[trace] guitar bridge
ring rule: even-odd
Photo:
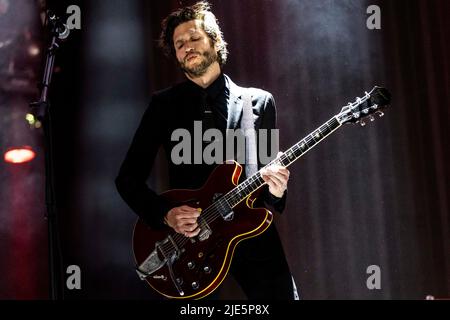
[[[145,259],[143,263],[136,268],[136,272],[137,272],[140,279],[144,280],[150,275],[158,270],[166,264],[166,259],[162,260],[159,258],[157,250],[159,245],[157,243],[155,250],[152,251],[149,256]]]
[[[199,232],[198,237],[199,241],[202,241],[207,240],[212,233],[212,231],[205,219],[200,216],[198,219],[199,225],[201,231]]]
[[[172,267],[173,263],[178,259],[180,252],[179,248],[175,246],[175,242],[170,235],[163,240],[165,241],[155,243],[155,248],[150,254],[144,261],[143,263],[136,268],[136,271],[141,280],[146,280],[146,278],[158,270],[165,265],[167,265],[170,277],[174,285],[180,296],[184,296],[184,292],[178,282]],[[175,250],[171,250],[167,252],[163,249],[162,245],[167,243],[170,241],[174,247]],[[156,279],[160,279],[166,282],[167,278],[163,275],[154,275],[153,278]],[[163,260],[160,259],[158,253],[158,249],[164,258]]]
[[[155,243],[155,248],[145,260],[136,268],[136,272],[137,272],[141,280],[145,280],[148,276],[152,274],[168,263],[168,261],[173,261],[179,257],[180,251],[175,242],[170,235],[163,240],[165,241]],[[163,249],[162,245],[166,244],[170,242],[175,250],[171,250],[167,252]],[[164,258],[165,259],[159,259],[158,250]]]

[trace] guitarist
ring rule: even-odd
[[[243,100],[242,95],[243,89],[235,84],[230,78],[222,73],[222,68],[227,59],[227,46],[216,19],[207,2],[200,2],[192,6],[182,8],[172,13],[163,21],[160,45],[168,55],[175,57],[186,77],[186,81],[154,94],[136,132],[116,180],[117,189],[124,200],[130,207],[145,223],[154,228],[166,224],[187,237],[196,237],[199,232],[197,220],[200,214],[199,209],[185,205],[173,208],[151,189],[146,184],[157,153],[161,146],[165,149],[169,168],[169,184],[171,189],[198,189],[205,183],[215,165],[190,161],[176,165],[171,157],[172,151],[177,142],[171,139],[173,131],[179,128],[186,128],[194,138],[194,121],[201,121],[203,130],[214,128],[218,129],[225,135],[226,129],[239,129]],[[274,299],[291,300],[297,297],[296,290],[275,225],[273,224],[259,236],[242,241],[236,248],[231,266],[230,271],[249,299]],[[264,171],[263,178],[267,184],[263,187],[255,207],[269,206],[281,213],[285,206],[289,171],[283,166],[273,166]],[[255,125],[255,129],[275,129],[276,111],[274,100],[271,94],[259,89],[250,89]],[[217,289],[212,298],[217,297]],[[192,146],[192,159],[195,151]],[[206,142],[200,141],[205,146]]]

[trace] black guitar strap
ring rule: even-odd
[[[245,138],[245,170],[247,178],[257,172],[258,168],[257,159],[256,136],[255,128],[254,123],[251,96],[249,90],[245,90],[243,96],[243,112],[241,122],[241,128],[244,132]]]

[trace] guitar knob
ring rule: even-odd
[[[199,287],[199,286],[198,282],[194,281],[191,285],[194,290],[198,289]]]
[[[183,283],[183,279],[181,278],[176,278],[176,282],[180,285],[184,284]]]
[[[203,270],[204,270],[205,273],[209,274],[211,272],[211,268],[209,266],[205,266]]]
[[[193,269],[195,267],[195,263],[194,263],[190,261],[187,263],[187,265],[189,269]]]

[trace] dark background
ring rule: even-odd
[[[338,112],[343,106],[378,84],[387,87],[392,92],[392,103],[385,116],[365,127],[345,126],[292,166],[287,209],[284,214],[275,218],[293,274],[303,299],[424,299],[428,294],[439,298],[450,297],[449,132],[449,22],[450,2],[442,0],[426,1],[412,0],[380,1],[233,0],[211,2],[231,52],[224,70],[238,85],[264,88],[274,95],[277,105],[282,150],[289,147]],[[65,290],[65,299],[153,299],[156,295],[135,275],[131,238],[136,217],[118,195],[113,182],[152,92],[182,80],[183,76],[173,62],[165,58],[156,46],[161,20],[181,4],[191,4],[196,1],[64,1],[46,1],[47,6],[62,14],[70,4],[79,4],[82,14],[81,30],[73,30],[57,54],[57,72],[53,75],[51,97],[54,120],[56,192],[64,272],[69,265],[79,265],[82,273],[82,290]],[[47,245],[45,213],[43,155],[40,130],[33,130],[32,135],[39,152],[33,163],[22,165],[0,164],[0,258],[0,299],[46,299],[48,295]],[[9,124],[17,109],[25,110],[28,102],[37,98],[37,91],[15,92],[2,87],[2,154],[11,136],[22,130]],[[373,3],[381,7],[381,30],[368,30],[366,8]],[[158,161],[149,183],[159,191],[166,190],[165,167]],[[381,290],[369,290],[366,284],[370,264],[381,267]],[[39,1],[11,1],[10,7],[28,4],[29,22],[39,19]],[[246,298],[231,278],[225,282],[222,298]],[[35,88],[42,70],[43,51],[40,61],[27,62],[34,72],[28,87]],[[44,49],[45,33],[37,22],[31,22],[34,38]],[[0,49],[2,61],[6,61],[5,50]]]

